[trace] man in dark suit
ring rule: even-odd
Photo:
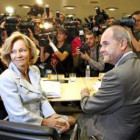
[[[89,90],[85,87],[81,92],[81,107],[85,114],[82,115],[78,120],[81,135],[86,135],[89,137],[93,136],[98,140],[132,140],[133,135],[137,132],[138,128],[140,125],[140,61],[135,54],[131,50],[132,45],[131,44],[131,38],[129,34],[125,28],[120,26],[111,26],[104,32],[101,38],[101,52],[104,58],[104,62],[107,63],[114,64],[115,68],[105,74],[101,82],[101,86],[97,92],[94,95],[90,96]]]

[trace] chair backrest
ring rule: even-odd
[[[27,124],[12,122],[7,121],[3,120],[0,120],[0,140],[2,140],[2,137],[5,140],[60,140],[60,138],[57,132],[54,128],[52,128],[45,126],[39,126]]]
[[[73,131],[71,135],[70,140],[78,140],[78,124],[75,124]]]

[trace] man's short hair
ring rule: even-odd
[[[68,35],[69,34],[67,29],[63,27],[59,27],[61,28],[57,28],[59,29],[56,31],[64,33],[66,35]]]
[[[98,36],[96,34],[96,32],[89,30],[88,29],[85,33],[85,35],[93,35],[94,37]]]
[[[131,16],[135,15],[139,15],[140,13],[140,11],[136,11],[134,12],[133,12]]]
[[[75,18],[74,21],[79,21],[82,25],[82,20],[79,18]]]
[[[118,41],[119,41],[124,38],[127,40],[127,43],[130,48],[132,48],[132,46],[131,37],[129,33],[124,27],[118,25],[114,25],[108,28],[112,28],[113,34],[113,38]]]

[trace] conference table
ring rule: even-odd
[[[94,88],[94,84],[97,82],[99,82],[99,77],[91,77],[91,79],[87,79],[83,77],[78,77],[75,82],[71,82],[69,78],[66,78],[67,81],[68,79],[68,83],[60,83],[61,95],[61,97],[53,98],[49,98],[49,101],[54,102],[69,101],[80,101],[81,99],[81,95],[80,93],[83,88],[87,87],[89,89],[90,93],[91,96],[93,94],[98,90]],[[40,79],[45,81],[47,79],[45,78]]]

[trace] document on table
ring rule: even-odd
[[[55,82],[57,81],[53,82],[55,81],[43,81],[42,79],[41,84],[41,86],[43,91],[45,95],[45,97],[50,98],[54,98],[61,97],[61,93],[60,82]]]
[[[94,87],[97,91],[101,86],[101,81],[97,81],[99,82],[95,82],[93,86],[93,89]]]

